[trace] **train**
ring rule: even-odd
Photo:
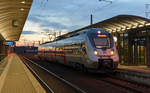
[[[38,47],[38,57],[52,62],[57,62],[65,65],[70,66],[74,68],[79,69],[85,72],[89,71],[96,72],[109,72],[113,71],[118,67],[119,57],[114,40],[112,34],[107,31],[100,28],[92,28],[84,30],[78,32],[69,34],[67,35],[63,38],[56,39],[55,41],[42,44]]]

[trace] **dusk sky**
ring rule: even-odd
[[[125,14],[131,15],[135,15],[145,17],[145,11],[146,11],[150,11],[150,7],[146,10],[145,5],[146,4],[150,4],[150,0],[111,0],[112,2],[113,3],[107,2],[101,1],[101,2],[98,0],[33,0],[33,3],[27,20],[21,36],[20,39],[21,40],[33,41],[38,41],[43,39],[48,40],[48,36],[46,36],[46,32],[50,32],[52,35],[56,30],[57,34],[60,30],[61,32],[61,34],[67,33],[80,28],[86,26],[90,24],[90,14],[93,14],[93,21],[94,23],[110,18],[114,16]],[[106,0],[108,1],[110,0]],[[45,36],[44,34],[45,32]]]

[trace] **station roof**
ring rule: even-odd
[[[150,20],[146,18],[141,17],[132,15],[120,15],[113,17],[109,19],[107,19],[103,21],[87,26],[76,30],[72,32],[71,32],[57,38],[62,38],[66,36],[80,31],[85,29],[94,28],[101,28],[110,32],[110,33],[115,32],[122,33],[127,32],[132,30],[130,29],[137,29],[150,27]]]
[[[130,15],[119,15],[114,17],[113,17],[109,19],[102,21],[92,25],[87,26],[77,30],[75,31],[81,31],[82,29],[86,29],[94,27],[94,28],[98,28],[99,27],[106,30],[110,32],[117,32],[121,33],[125,31],[128,31],[132,29],[137,29],[143,27],[150,27],[150,21],[149,19],[138,16]]]
[[[19,38],[25,23],[27,17],[31,6],[32,4],[32,0],[0,0],[0,40],[6,40],[15,41],[19,40]]]

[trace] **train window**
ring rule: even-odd
[[[109,38],[94,38],[94,41],[96,48],[109,47],[111,45],[109,44],[110,42]]]
[[[86,48],[84,47],[82,48],[83,54],[86,54]]]

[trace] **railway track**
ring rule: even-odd
[[[150,93],[150,89],[149,88],[142,85],[141,85],[134,83],[126,81],[119,79],[116,77],[112,75],[107,75],[101,78],[101,76],[99,79],[99,74],[88,74],[90,75],[86,75],[86,77],[90,77],[89,81],[88,82],[93,80],[93,83],[94,81],[97,85],[100,84],[107,83],[117,87],[121,89],[123,91],[121,92],[117,92],[120,93]],[[87,91],[89,90],[85,88],[89,85],[82,86],[84,87],[81,86],[79,85],[81,84],[77,85],[79,84],[74,81],[70,82],[73,83],[75,83],[73,84],[80,86],[78,87],[82,87],[83,90],[87,90],[86,91],[88,93],[94,93],[92,92],[91,91],[93,90],[89,91]],[[42,69],[43,68],[49,71],[51,69],[47,69],[46,66],[42,65]],[[65,75],[58,75],[63,78],[65,78],[62,80],[66,79]],[[35,63],[35,62],[29,59],[28,60],[29,60],[33,62],[34,65]],[[41,65],[38,61],[37,64],[37,65]],[[93,92],[95,93],[99,93],[98,91]],[[79,81],[77,80],[75,81],[80,82],[80,79]],[[107,84],[103,84],[105,85],[109,86]],[[64,93],[66,92],[62,92],[60,93]],[[102,93],[106,93],[108,92],[104,92]],[[27,61],[27,57],[26,59]],[[44,63],[46,63],[45,61]],[[57,74],[56,72],[55,74]],[[120,91],[119,89],[118,91]],[[85,91],[83,91],[81,91],[83,92]],[[113,93],[112,91],[111,93]],[[94,87],[94,84],[93,85]]]
[[[37,79],[40,82],[47,92],[48,93],[85,93],[84,91],[74,85],[63,79],[58,76],[52,72],[51,72],[45,68],[41,66],[38,64],[37,64],[33,61],[25,57],[21,57],[21,59],[22,59],[24,63],[29,69]]]
[[[141,85],[136,83],[125,81],[113,76],[109,75],[110,76],[104,79],[101,79],[104,81],[112,84],[122,88],[126,89],[130,92],[137,93],[150,93],[150,89],[146,86]]]

